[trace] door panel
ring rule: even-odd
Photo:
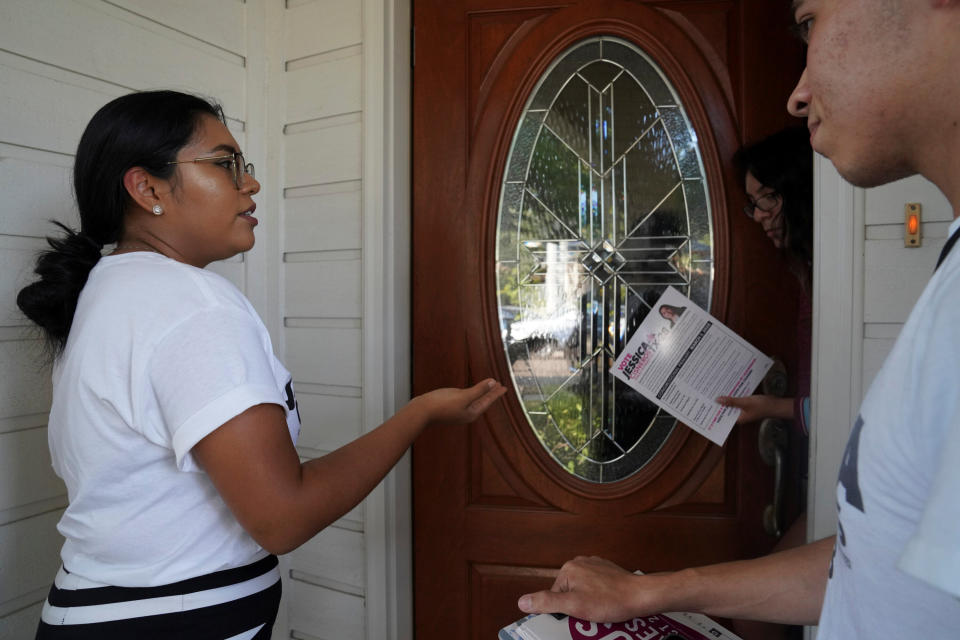
[[[659,65],[679,94],[697,135],[709,186],[713,228],[715,274],[711,312],[763,350],[792,364],[796,289],[762,234],[753,234],[740,210],[744,198],[730,159],[743,140],[754,139],[788,123],[783,105],[803,60],[799,45],[784,38],[764,50],[763,62],[744,61],[745,42],[761,37],[787,19],[786,7],[765,0],[733,1],[676,0],[658,3],[593,0],[547,5],[531,1],[417,0],[414,8],[417,42],[414,93],[413,343],[415,393],[492,376],[511,385],[498,316],[495,252],[500,186],[513,135],[524,106],[541,75],[562,50],[598,33],[634,42]],[[515,598],[527,591],[549,585],[558,565],[577,554],[599,554],[630,568],[657,571],[760,554],[776,542],[764,533],[761,514],[772,495],[772,475],[756,454],[756,426],[735,429],[725,447],[719,448],[680,424],[651,462],[628,478],[608,485],[585,481],[561,469],[540,444],[515,393],[510,393],[482,419],[469,427],[430,426],[413,447],[415,621],[417,638],[493,638],[499,628],[518,617]],[[782,77],[764,75],[772,57]]]

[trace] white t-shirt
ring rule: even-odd
[[[54,470],[66,483],[70,503],[57,527],[66,540],[61,553],[65,569],[87,579],[117,586],[149,586],[165,584],[252,562],[267,555],[238,523],[208,478],[193,459],[190,448],[221,425],[256,404],[270,403],[284,406],[291,436],[295,443],[300,425],[290,374],[274,356],[268,332],[243,294],[221,276],[150,253],[139,252],[103,257],[93,269],[81,294],[65,350],[55,364],[53,401],[49,424],[49,441]]]
[[[837,493],[839,527],[818,637],[822,640],[897,638],[960,638],[960,377],[960,245],[951,252],[926,287],[865,398],[849,441],[840,472]],[[951,234],[960,227],[960,219],[950,226]]]

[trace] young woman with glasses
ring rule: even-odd
[[[809,415],[810,371],[812,316],[810,297],[812,286],[812,178],[813,160],[807,127],[796,127],[781,131],[757,143],[741,149],[736,158],[745,186],[747,201],[743,209],[748,218],[755,222],[777,249],[781,250],[787,268],[798,280],[801,290],[796,339],[798,366],[796,373],[796,396],[784,398],[761,394],[740,398],[722,397],[719,402],[742,409],[737,423],[753,422],[769,418],[790,419],[795,427],[790,437],[793,466],[798,468],[796,483],[800,486],[801,502],[806,483],[806,463]],[[735,630],[745,638],[767,638],[790,637],[787,629],[773,625],[735,621]],[[781,550],[801,545],[805,541],[806,515],[802,513],[786,530],[775,550]]]
[[[741,149],[736,159],[744,180],[747,199],[744,209],[746,216],[758,224],[776,248],[783,250],[791,271],[808,293],[811,285],[812,239],[812,151],[809,140],[809,131],[804,127],[795,127],[783,130],[757,143]]]
[[[752,422],[768,417],[793,418],[803,434],[807,433],[811,317],[810,300],[812,285],[812,151],[809,141],[809,133],[805,127],[796,127],[781,131],[757,143],[740,150],[735,159],[743,176],[747,198],[744,213],[759,226],[775,247],[782,251],[787,267],[801,285],[802,297],[797,339],[800,353],[801,369],[796,376],[801,394],[796,398],[780,398],[758,395],[741,398],[721,398],[724,404],[741,408],[740,422]]]
[[[17,305],[44,331],[54,357],[49,439],[53,466],[68,488],[69,504],[57,527],[65,539],[62,564],[43,610],[37,638],[268,638],[277,612],[281,589],[276,555],[293,550],[355,506],[373,489],[427,424],[473,422],[505,389],[491,379],[467,389],[440,389],[417,397],[380,427],[328,455],[301,464],[295,446],[300,420],[290,374],[273,354],[270,337],[255,310],[235,286],[203,267],[254,247],[254,197],[261,188],[217,106],[194,96],[168,91],[150,91],[119,97],[96,113],[81,137],[75,160],[74,183],[80,219],[79,232],[65,227],[36,264],[37,281],[20,291]]]

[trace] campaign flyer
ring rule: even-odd
[[[752,394],[774,362],[674,288],[669,286],[617,357],[610,371],[615,376],[685,424],[719,445],[723,445],[741,410],[720,405],[715,401],[718,396],[742,397]]]

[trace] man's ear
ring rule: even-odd
[[[157,179],[141,167],[132,167],[126,171],[123,177],[123,184],[129,196],[138,206],[147,211],[151,211],[154,205],[159,204],[159,199],[155,187]]]

